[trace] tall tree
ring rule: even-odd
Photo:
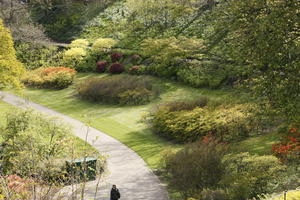
[[[213,40],[210,41],[213,47],[212,51],[218,52],[239,63],[243,66],[250,67],[253,76],[252,83],[254,84],[253,91],[260,97],[267,100],[268,104],[283,114],[291,119],[296,119],[299,117],[300,103],[300,23],[300,1],[296,0],[250,0],[246,1],[234,0],[224,0],[217,8],[214,16],[215,20],[214,25]],[[213,46],[217,43],[220,45]]]
[[[19,88],[21,87],[20,78],[23,72],[24,72],[24,68],[22,64],[17,59],[15,50],[13,46],[13,40],[9,30],[5,28],[3,23],[1,19],[0,20],[0,89],[3,88],[8,87],[10,86]]]

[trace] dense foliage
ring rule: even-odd
[[[291,128],[287,136],[285,133],[281,143],[275,144],[273,144],[273,146],[272,150],[274,154],[284,162],[289,162],[298,164],[299,163],[300,153],[300,133],[298,129],[299,128]]]
[[[44,45],[36,43],[22,42],[17,42],[15,45],[16,50],[16,54],[19,61],[22,62],[27,70],[31,70],[39,68],[39,67],[56,66],[60,65],[61,63],[62,56],[58,47],[46,44]]]
[[[24,177],[33,177],[37,174],[41,177],[45,178],[60,168],[55,167],[55,160],[53,160],[65,155],[67,151],[71,151],[68,147],[71,143],[71,131],[65,126],[57,122],[53,119],[46,118],[29,110],[16,110],[7,115],[7,122],[1,133],[2,149],[1,156],[2,154],[1,164],[5,174],[18,174]]]
[[[248,137],[251,131],[253,116],[250,105],[241,105],[221,106],[214,108],[204,107],[207,102],[206,98],[199,101],[189,103],[181,102],[183,103],[178,102],[170,103],[159,108],[152,114],[150,121],[150,125],[155,133],[164,137],[181,143],[186,142],[193,142],[206,135],[211,134],[217,137],[222,141],[237,141]]]
[[[43,88],[62,89],[67,87],[72,84],[73,81],[76,74],[76,71],[72,69],[64,67],[50,67],[46,68],[39,68],[35,70],[31,71],[29,71],[22,77],[22,81],[26,86],[30,87]]]
[[[15,49],[14,49],[12,37],[9,30],[8,29],[4,27],[2,20],[0,18],[0,88],[11,86],[18,87],[22,86],[21,85],[19,80],[21,76],[24,71],[24,68],[22,64],[17,60],[16,55]]]
[[[171,185],[181,192],[184,199],[191,197],[204,189],[210,188],[211,189],[217,189],[220,181],[225,171],[225,165],[221,162],[224,156],[226,151],[226,146],[215,141],[210,137],[208,137],[203,140],[198,142],[186,145],[183,149],[176,153],[169,152],[165,155],[164,159],[165,167],[166,171],[172,176]]]
[[[299,83],[300,79],[300,58],[299,54],[300,50],[299,37],[300,30],[299,23],[300,18],[299,14],[300,2],[296,0],[273,0],[265,1],[255,0],[245,1],[232,0],[225,1],[216,9],[215,14],[211,17],[219,17],[212,33],[212,41],[219,41],[218,44],[212,51],[219,56],[224,58],[230,59],[246,67],[249,67],[252,72],[252,76],[253,92],[263,99],[273,107],[285,115],[288,120],[299,120],[298,110],[300,109],[300,95],[299,97],[300,89]]]
[[[209,197],[216,197],[216,199],[231,200],[258,198],[260,194],[266,194],[273,191],[278,183],[283,177],[285,170],[285,166],[281,164],[279,160],[273,156],[263,156],[251,155],[247,153],[233,154],[224,155],[227,153],[225,144],[220,143],[211,136],[207,136],[201,141],[187,145],[181,150],[175,153],[169,152],[165,155],[164,161],[166,170],[171,177],[171,186],[176,188],[181,193],[184,198],[191,197],[198,199],[210,199]]]
[[[134,76],[122,75],[120,76],[116,76],[100,78],[92,78],[82,82],[77,88],[79,96],[85,99],[101,103],[117,104],[126,105],[137,105],[149,103],[152,100],[158,96],[159,92],[155,86],[154,87],[153,81],[149,78]]]

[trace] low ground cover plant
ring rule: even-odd
[[[67,87],[73,83],[74,78],[76,74],[76,70],[65,67],[50,67],[46,68],[39,68],[35,70],[27,72],[24,76],[23,75],[22,81],[27,87],[41,88],[62,89]]]
[[[126,75],[119,75],[117,76],[112,76],[101,78],[92,78],[82,82],[77,89],[78,93],[81,98],[96,102],[103,103],[115,104],[128,105],[139,105],[148,103],[159,95],[159,90],[155,86],[151,78]]]

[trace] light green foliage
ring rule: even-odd
[[[17,59],[15,50],[13,46],[13,40],[11,36],[10,31],[6,28],[5,28],[1,19],[0,20],[0,88],[11,86],[19,88],[21,87],[20,81],[19,80],[21,76],[24,71],[24,68],[22,64]]]
[[[300,55],[299,36],[300,30],[299,23],[300,19],[299,12],[300,2],[296,0],[268,0],[264,1],[258,0],[241,1],[235,0],[222,2],[213,17],[218,18],[214,23],[216,23],[212,37],[216,39],[210,43],[218,44],[212,53],[218,55],[229,58],[245,66],[251,67],[253,82],[253,93],[265,100],[274,108],[284,114],[286,119],[291,121],[295,121],[299,120],[298,110],[300,109],[300,84]]]
[[[76,66],[80,64],[84,59],[87,55],[87,51],[85,49],[78,47],[73,47],[75,48],[71,48],[65,51],[63,57],[63,62],[65,65],[70,67],[76,69]]]
[[[300,192],[298,188],[298,191],[287,191],[286,195],[286,199],[289,200],[296,200],[300,199]],[[280,196],[280,194],[272,195],[273,196],[269,195],[268,194],[269,198],[263,198],[263,200],[285,200],[284,197],[284,192],[282,192]]]
[[[62,58],[61,60],[62,55],[61,51],[59,51],[57,47],[49,45],[40,45],[36,43],[28,43],[22,42],[16,44],[16,52],[18,60],[19,60],[24,64],[26,69],[31,70],[41,67],[55,66],[59,66],[61,64]]]
[[[224,186],[229,188],[230,199],[248,199],[256,197],[261,194],[272,192],[277,183],[283,178],[285,167],[275,156],[263,156],[251,155],[248,153],[243,153],[235,155],[230,154],[225,157],[223,161],[226,167],[226,171],[223,178],[222,183]]]
[[[100,38],[98,39],[93,43],[92,48],[92,52],[97,55],[100,55],[106,52],[109,52],[113,46],[117,43],[117,41],[111,38]]]
[[[71,48],[79,48],[86,49],[88,47],[89,43],[86,39],[75,39],[77,40],[73,40],[70,45]]]
[[[22,81],[25,85],[29,87],[40,88],[44,88],[61,89],[65,88],[72,84],[75,76],[76,75],[76,71],[72,69],[68,68],[60,67],[51,67],[47,68],[39,68],[35,70],[31,71],[27,71],[22,78]]]
[[[51,173],[49,167],[50,167],[49,162],[53,162],[53,159],[67,154],[68,147],[71,143],[71,135],[70,130],[64,125],[59,123],[53,119],[46,118],[29,110],[15,110],[7,115],[7,122],[1,135],[2,140],[5,145],[2,152],[3,157],[2,162],[5,173],[9,174],[14,173],[29,177],[32,175],[37,174],[44,177],[47,173]]]
[[[154,25],[159,25],[162,27],[168,27],[175,23],[178,19],[191,13],[196,10],[196,2],[198,1],[192,0],[179,1],[175,0],[161,0],[159,3],[155,0],[150,0],[146,1],[140,0],[126,0],[126,5],[132,13],[133,13],[137,16],[137,20],[144,24],[145,26],[149,27]]]
[[[249,109],[249,105],[237,105],[229,107],[220,107],[215,109],[203,108],[196,107],[195,109],[191,110],[174,111],[172,112],[166,108],[162,108],[157,111],[153,115],[151,121],[151,125],[155,133],[167,138],[174,140],[178,142],[188,142],[195,141],[200,138],[206,135],[211,133],[218,137],[223,141],[237,141],[249,136],[249,133],[251,129],[251,121],[252,115]]]
[[[146,57],[150,57],[152,59],[153,63],[148,69],[149,72],[160,76],[164,76],[168,77],[175,76],[177,72],[181,67],[180,60],[185,58],[189,56],[191,57],[195,55],[199,54],[204,47],[203,41],[196,38],[192,38],[180,37],[179,38],[171,37],[172,38],[158,39],[147,39],[142,43],[141,48],[142,52]]]
[[[59,183],[64,174],[64,161],[87,156],[94,156],[98,157],[99,155],[95,149],[85,142],[77,138],[71,134],[71,127],[61,122],[61,120],[44,116],[31,110],[16,109],[12,109],[7,113],[6,124],[1,129],[1,136],[0,140],[2,145],[1,154],[1,164],[4,174],[17,174],[23,177],[34,178],[35,181],[40,182],[46,181],[47,184],[58,181]]]

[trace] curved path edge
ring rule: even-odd
[[[101,182],[98,189],[99,193],[95,199],[108,200],[110,189],[112,184],[116,184],[120,191],[122,200],[167,200],[169,199],[167,191],[158,178],[147,166],[144,160],[132,150],[125,145],[115,139],[96,129],[91,127],[88,127],[82,122],[38,104],[25,100],[15,95],[5,92],[0,92],[0,99],[9,104],[23,108],[32,108],[50,116],[57,117],[73,127],[73,133],[81,139],[85,140],[87,136],[87,141],[102,154],[108,156],[107,161],[108,174],[106,176]],[[94,199],[96,188],[96,181],[88,183],[86,187],[85,199]],[[88,135],[86,134],[88,128]]]

